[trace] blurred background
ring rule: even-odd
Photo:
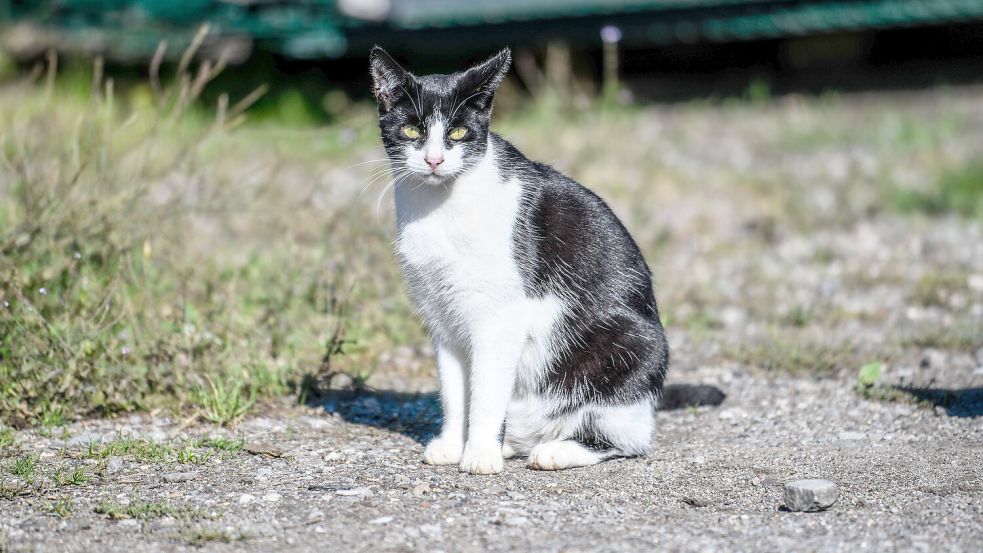
[[[531,157],[551,164],[599,192],[625,221],[649,259],[674,352],[675,378],[723,384],[737,378],[777,375],[845,379],[867,400],[928,402],[950,409],[954,390],[980,385],[983,365],[983,0],[488,0],[188,0],[0,1],[0,370],[0,419],[55,426],[75,417],[144,409],[168,409],[230,424],[258,405],[313,398],[332,388],[434,389],[432,352],[405,296],[391,253],[392,219],[388,165],[378,141],[374,103],[368,91],[367,51],[379,43],[417,74],[457,71],[509,44],[515,67],[496,98],[495,128]]]
[[[162,0],[4,1],[0,14],[7,21],[1,40],[9,65],[27,68],[53,49],[83,63],[98,55],[109,65],[130,70],[132,76],[143,76],[162,41],[167,43],[161,62],[175,64],[205,22],[210,28],[196,55],[230,64],[218,88],[234,92],[265,84],[273,89],[261,103],[302,102],[313,117],[330,116],[334,104],[323,97],[329,89],[364,99],[366,54],[373,44],[383,45],[404,60],[411,60],[417,73],[451,71],[507,44],[516,50],[515,86],[525,92],[537,92],[550,78],[584,96],[595,96],[605,79],[606,58],[610,77],[621,77],[628,99],[664,101],[739,94],[753,86],[759,92],[879,89],[963,83],[980,79],[983,56],[983,2],[976,0],[554,0],[467,2],[448,0],[214,0],[172,1]],[[617,44],[617,56],[604,57],[604,40]]]

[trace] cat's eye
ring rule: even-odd
[[[448,137],[452,140],[461,140],[466,136],[468,131],[465,127],[455,127],[448,133]]]
[[[411,139],[418,139],[421,135],[420,129],[414,125],[407,124],[402,126],[401,131],[404,136]]]

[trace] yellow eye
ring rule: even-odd
[[[411,139],[418,139],[421,135],[419,128],[413,125],[407,124],[402,127],[401,130],[404,136]]]
[[[452,140],[460,140],[466,136],[468,132],[466,128],[462,127],[457,127],[448,132],[448,137]]]

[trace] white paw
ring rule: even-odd
[[[513,447],[507,444],[503,444],[502,449],[502,455],[504,459],[510,459],[516,456],[517,454]]]
[[[601,456],[585,448],[575,441],[562,441],[542,443],[534,447],[529,454],[528,461],[529,468],[540,470],[559,470],[596,464],[601,460]]]
[[[459,467],[460,471],[472,474],[496,474],[502,472],[504,463],[502,453],[502,448],[496,443],[485,445],[477,445],[470,442],[465,446]]]
[[[463,445],[459,442],[438,437],[430,442],[426,447],[423,456],[423,460],[426,464],[433,465],[451,465],[459,463],[462,455]]]

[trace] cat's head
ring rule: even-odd
[[[510,50],[506,48],[487,60],[464,71],[448,75],[416,76],[404,69],[377,45],[370,53],[370,70],[373,82],[373,92],[379,103],[379,121],[383,143],[388,155],[402,174],[413,175],[426,184],[439,184],[471,167],[485,156],[494,94],[509,68],[511,60]]]

